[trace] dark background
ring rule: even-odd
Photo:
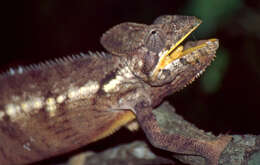
[[[258,52],[260,47],[260,1],[224,0],[195,0],[191,1],[185,0],[178,1],[170,0],[152,1],[130,0],[106,0],[102,1],[88,0],[76,0],[72,1],[58,0],[29,0],[25,1],[13,1],[13,4],[5,5],[1,5],[3,19],[1,20],[2,32],[2,50],[0,64],[0,70],[4,71],[11,67],[15,67],[19,65],[26,65],[39,62],[45,60],[88,51],[105,51],[99,43],[100,35],[114,25],[127,21],[150,24],[157,16],[165,14],[172,14],[193,15],[202,19],[203,23],[198,30],[193,33],[189,39],[196,40],[214,37],[220,39],[220,47],[217,53],[217,58],[199,80],[183,90],[167,98],[182,116],[199,127],[207,131],[211,131],[217,134],[221,133],[242,134],[260,134],[260,56]],[[122,139],[126,132],[124,130],[113,135],[113,139]],[[129,136],[136,136],[140,134],[129,133]]]

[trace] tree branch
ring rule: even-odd
[[[82,164],[72,163],[76,160],[82,159],[82,155],[74,157],[71,161],[69,165],[84,165],[84,162],[90,165],[92,161],[94,165],[95,164],[113,165],[128,164],[142,165],[153,164],[178,164],[173,161],[171,157],[164,158],[153,153],[151,151],[147,145],[143,142],[137,141],[129,144],[117,146],[113,148],[100,153],[86,152]],[[248,135],[231,135],[233,139],[231,141],[223,152],[219,161],[219,165],[256,165],[260,164],[260,136]],[[184,136],[193,137],[206,140],[213,140],[218,138],[211,133],[207,133],[199,129],[190,123],[186,121],[180,116],[175,113],[175,110],[169,103],[165,102],[163,104],[153,111],[156,117],[158,123],[165,133],[169,133],[180,134]],[[188,155],[172,154],[175,158],[186,164],[197,165],[205,165],[205,159],[199,156]]]
[[[232,139],[222,154],[218,164],[223,165],[244,165],[252,163],[260,164],[260,136],[248,135],[231,135]],[[190,123],[186,121],[180,116],[175,113],[175,110],[169,103],[165,102],[153,112],[154,113],[160,126],[168,133],[181,134],[185,136],[193,137],[207,140],[210,139],[217,139],[212,133],[207,133],[199,129]],[[174,157],[185,163],[193,165],[205,165],[204,159],[198,156],[182,155],[174,155]]]

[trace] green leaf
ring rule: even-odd
[[[213,93],[217,92],[220,88],[226,71],[227,69],[229,60],[229,56],[227,52],[222,48],[218,51],[217,55],[216,60],[208,67],[206,71],[202,76],[200,80],[201,83],[200,83],[202,90],[206,93]]]

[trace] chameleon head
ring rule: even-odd
[[[187,76],[187,78],[183,84],[187,84],[193,80],[198,75],[209,65],[213,58],[218,47],[218,40],[214,39],[187,43],[183,46],[181,45],[186,38],[201,24],[201,20],[193,16],[165,15],[157,18],[153,24],[149,25],[133,23],[128,23],[130,22],[120,24],[112,28],[103,35],[101,39],[101,43],[109,52],[127,59],[127,64],[134,74],[148,83],[153,86],[160,86],[171,82],[174,80],[178,80],[178,77]],[[193,74],[187,75],[187,71]]]

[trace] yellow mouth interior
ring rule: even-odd
[[[170,63],[175,60],[181,58],[181,57],[193,52],[207,46],[206,42],[203,43],[194,47],[189,48],[183,51],[183,49],[184,49],[182,45],[178,46],[171,54],[165,57],[161,64],[161,68],[159,69],[163,68]],[[214,42],[217,40],[213,38],[214,39],[210,39],[206,41]]]
[[[170,50],[165,53],[160,59],[158,63],[158,64],[153,72],[152,77],[155,78],[156,78],[158,74],[161,69],[166,68],[164,67],[171,63],[175,60],[180,58],[185,55],[201,48],[206,46],[206,43],[193,47],[183,51],[184,47],[181,45],[180,44],[200,25],[200,23],[195,26],[183,37],[174,45],[170,48]]]

